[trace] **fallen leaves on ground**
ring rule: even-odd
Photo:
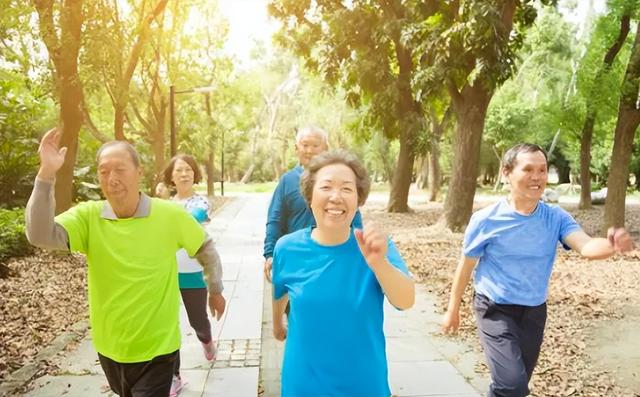
[[[71,330],[71,325],[88,317],[86,286],[86,267],[84,258],[78,255],[37,251],[35,255],[11,260],[7,264],[15,275],[0,280],[0,344],[2,348],[0,359],[0,382],[4,381],[8,374],[33,361],[36,355],[62,333]]]

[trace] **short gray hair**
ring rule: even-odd
[[[138,153],[134,147],[126,141],[117,140],[113,140],[105,143],[98,149],[96,156],[96,163],[99,163],[101,154],[107,149],[113,147],[119,146],[123,148],[128,152],[135,167],[139,169],[140,163],[140,158]]]
[[[328,135],[327,131],[317,126],[309,125],[310,126],[305,126],[297,129],[296,133],[295,138],[296,143],[299,143],[302,138],[307,135],[316,135],[322,138],[323,142],[328,146]]]
[[[363,206],[369,194],[371,185],[370,178],[366,169],[358,157],[348,151],[341,149],[337,149],[324,152],[313,157],[303,172],[300,179],[300,189],[303,197],[309,206],[312,200],[313,190],[316,180],[317,172],[324,167],[335,164],[342,164],[348,167],[354,172],[356,179],[356,189],[358,197],[358,206]]]

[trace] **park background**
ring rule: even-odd
[[[392,232],[415,275],[444,303],[460,246],[461,233],[472,212],[504,193],[499,171],[501,155],[513,144],[524,141],[538,143],[550,153],[551,185],[559,200],[591,234],[598,235],[609,226],[626,226],[637,241],[639,234],[640,147],[636,133],[640,119],[640,2],[636,0],[424,1],[178,0],[0,0],[0,369],[0,382],[35,357],[54,337],[86,315],[85,277],[82,258],[46,254],[30,248],[24,239],[23,210],[37,171],[37,144],[44,131],[56,125],[63,130],[62,144],[68,147],[67,160],[56,181],[56,211],[62,211],[79,201],[100,198],[95,169],[95,151],[105,140],[127,139],[141,152],[145,171],[144,189],[151,194],[167,161],[174,152],[192,153],[203,166],[205,181],[201,187],[219,207],[232,195],[271,192],[278,178],[296,163],[293,147],[296,128],[313,123],[329,131],[330,146],[351,149],[364,160],[376,184],[365,214]],[[637,395],[640,391],[638,333],[630,326],[639,319],[638,254],[588,263],[572,253],[560,254],[550,293],[550,319],[541,362],[534,381],[536,395]],[[462,339],[476,345],[472,317],[466,317]],[[592,206],[592,193],[601,198]]]

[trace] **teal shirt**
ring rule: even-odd
[[[317,243],[310,237],[312,228],[308,227],[282,237],[276,244],[273,263],[273,284],[274,298],[278,299],[287,293],[290,301],[289,322],[282,371],[282,396],[287,397],[390,397],[386,356],[386,346],[383,328],[383,309],[384,293],[373,272],[364,260],[352,230],[349,241],[337,246],[324,246]],[[391,264],[407,274],[408,270],[394,244],[389,240],[387,258]]]

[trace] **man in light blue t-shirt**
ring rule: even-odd
[[[542,148],[532,144],[518,144],[504,154],[502,174],[509,182],[511,188],[508,197],[475,213],[465,231],[462,258],[455,273],[448,307],[442,326],[444,332],[454,332],[459,328],[461,298],[475,268],[474,285],[475,290],[474,307],[479,335],[491,374],[490,397],[521,397],[529,394],[528,384],[539,355],[547,314],[546,302],[549,282],[558,243],[590,259],[604,259],[618,252],[624,252],[634,248],[629,235],[623,228],[610,228],[607,238],[593,238],[586,234],[569,214],[563,208],[548,205],[540,200],[547,182],[547,158]]]

